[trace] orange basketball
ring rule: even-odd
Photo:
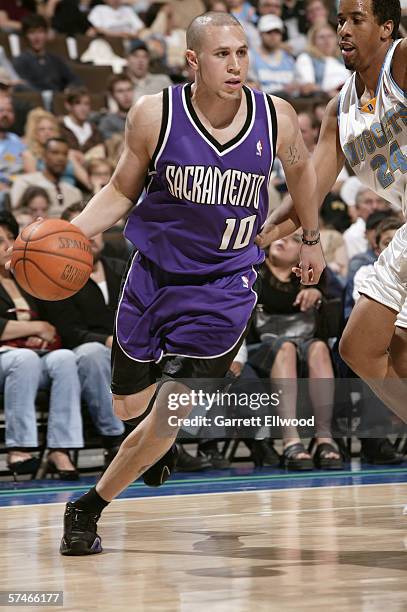
[[[14,243],[11,261],[11,269],[19,285],[26,291],[35,297],[46,300],[53,301],[64,299],[73,295],[85,285],[93,268],[93,256],[90,243],[81,230],[74,225],[66,221],[58,219],[46,219],[35,222],[24,228]]]

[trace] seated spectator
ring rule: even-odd
[[[125,6],[122,0],[105,0],[103,4],[99,4],[93,7],[88,16],[88,20],[99,35],[126,39],[131,38],[135,38],[143,26],[143,23],[131,7]]]
[[[20,229],[33,222],[39,217],[43,218],[47,218],[51,204],[49,196],[46,190],[41,187],[36,186],[32,186],[27,188],[23,194],[15,211],[15,217],[19,225]]]
[[[339,277],[341,283],[345,284],[348,267],[348,260],[346,246],[342,234],[332,227],[325,226],[323,221],[320,217],[320,228],[321,242],[327,266]]]
[[[110,364],[115,312],[118,301],[121,283],[121,279],[125,264],[122,260],[108,259],[101,255],[103,247],[103,236],[99,234],[90,239],[94,260],[94,267],[89,280],[83,288],[70,298],[56,302],[43,302],[47,315],[60,334],[63,346],[73,350],[76,356],[83,397],[87,404],[91,416],[96,427],[102,436],[105,453],[106,466],[112,460],[119,447],[124,429],[122,421],[115,416],[112,405],[110,387]],[[78,213],[76,207],[65,211],[62,216],[65,220],[72,220]]]
[[[282,48],[282,42],[284,26],[282,20],[278,17],[274,15],[266,15],[261,17],[258,24],[261,40],[261,47],[257,50],[253,50],[251,54],[251,66],[252,78],[260,84],[260,88],[267,93],[291,95],[297,92],[298,88],[294,80],[294,72],[295,62],[291,55]]]
[[[14,182],[10,193],[12,209],[17,208],[20,200],[27,187],[34,185],[43,187],[47,192],[50,198],[51,206],[49,213],[50,217],[60,216],[61,212],[68,206],[81,200],[83,195],[80,190],[61,179],[65,170],[68,159],[68,144],[63,138],[51,138],[45,143],[44,152],[44,166],[43,170],[20,175]]]
[[[0,353],[0,383],[3,389],[6,430],[6,445],[8,449],[7,464],[12,474],[35,474],[39,466],[38,460],[34,458],[29,450],[38,446],[38,438],[35,402],[38,389],[50,389],[50,397],[47,434],[48,457],[47,462],[47,472],[56,474],[62,479],[78,479],[78,474],[69,457],[69,449],[82,448],[83,444],[79,378],[74,354],[68,350],[61,349],[55,327],[47,321],[40,309],[40,303],[21,289],[5,267],[8,258],[7,249],[12,246],[18,234],[18,224],[11,213],[0,213],[0,341],[2,349]]]
[[[14,59],[14,66],[18,74],[29,86],[38,91],[62,91],[69,85],[79,84],[79,79],[70,69],[66,62],[59,56],[47,52],[46,48],[48,36],[48,26],[46,21],[41,15],[31,15],[23,19],[22,26],[22,32],[27,42],[28,48],[21,53],[18,57]]]
[[[164,88],[169,87],[172,83],[171,79],[165,74],[152,74],[149,69],[150,67],[150,53],[145,42],[140,40],[132,42],[129,53],[127,58],[128,64],[126,72],[133,84],[134,88],[134,93],[133,102],[135,102],[144,95],[152,95],[161,92]]]
[[[163,46],[162,52],[165,54],[160,58],[172,73],[181,73],[185,62],[186,40],[186,30],[178,27],[175,24],[174,8],[171,2],[153,2],[145,14],[144,19],[146,26],[140,33],[140,38],[143,38],[151,46],[152,41],[159,42],[160,40]],[[156,44],[157,52],[158,48]]]
[[[333,441],[330,433],[334,401],[334,374],[329,349],[326,343],[316,336],[316,309],[323,299],[322,287],[303,288],[292,270],[299,260],[301,241],[301,234],[297,232],[285,238],[272,243],[261,271],[263,281],[259,301],[262,306],[264,315],[255,319],[255,330],[261,342],[260,347],[252,352],[249,357],[249,363],[261,376],[276,380],[286,379],[309,378],[309,394],[315,417],[316,433],[316,444],[314,456],[314,463],[316,467],[328,469],[338,469],[342,467],[342,461]],[[312,468],[313,461],[299,438],[297,430],[293,425],[282,429],[283,447],[282,465],[288,469],[299,470]],[[277,408],[280,417],[295,418],[297,407],[297,391],[290,383]],[[296,330],[292,325],[293,318],[286,317],[295,314]]]
[[[51,113],[39,107],[32,110],[28,113],[24,136],[27,149],[24,154],[24,164],[25,172],[33,172],[44,169],[44,151],[45,143],[51,138],[60,137],[60,127],[57,118]],[[89,186],[88,177],[85,168],[78,161],[72,151],[69,151],[68,162],[61,179],[66,182],[75,185],[77,181],[84,186]]]
[[[202,0],[171,0],[171,4],[173,11],[174,27],[185,31],[194,18],[202,14],[207,10],[222,10],[223,12],[227,12],[226,3],[224,0],[221,2],[225,8],[219,9],[214,9],[210,8],[206,9],[205,2]]]
[[[305,13],[304,2],[303,0],[283,0],[283,8],[281,17],[287,29],[288,35],[288,43],[294,56],[295,56],[304,51],[307,43],[307,40],[305,35],[307,24]]]
[[[283,7],[283,0],[258,0],[257,7],[257,11],[259,16],[270,15],[268,14],[274,15],[282,19]]]
[[[0,83],[2,87],[11,89],[13,87],[16,91],[20,90],[30,89],[24,85],[24,83],[15,70],[11,61],[7,57],[4,48],[0,45]]]
[[[323,0],[307,0],[305,6],[306,27],[309,29],[316,26],[320,26],[328,24],[329,13],[326,5]]]
[[[104,159],[95,159],[90,161],[87,165],[87,169],[92,190],[92,195],[96,194],[108,183],[113,173],[113,166],[108,160]]]
[[[45,16],[51,23],[52,28],[57,32],[73,37],[78,34],[85,34],[91,37],[97,33],[87,18],[88,10],[87,4],[81,0],[48,0],[45,10]]]
[[[226,0],[227,7],[229,12],[237,19],[243,24],[243,22],[254,23],[256,22],[256,12],[254,7],[251,3],[246,0]]]
[[[19,32],[21,29],[21,22],[23,18],[36,12],[37,8],[36,0],[20,0],[16,2],[16,0],[1,0],[0,21],[0,29],[7,32]]]
[[[376,211],[388,211],[388,205],[384,199],[365,186],[362,186],[357,193],[356,197],[355,206],[357,218],[355,222],[344,232],[343,236],[346,246],[349,260],[357,254],[365,252],[368,248],[368,244],[366,236],[366,221],[370,214]]]
[[[89,91],[85,87],[69,88],[65,94],[65,107],[68,114],[64,116],[61,122],[60,127],[62,137],[66,140],[70,149],[92,157],[105,157],[105,149],[102,135],[96,127],[89,119],[91,111],[91,103]]]
[[[365,224],[366,229],[365,234],[366,240],[368,245],[366,250],[358,253],[351,258],[349,262],[347,279],[344,298],[344,311],[345,321],[349,318],[354,305],[353,295],[354,291],[354,277],[356,273],[361,267],[374,263],[377,259],[376,248],[377,248],[376,233],[377,228],[381,222],[392,217],[394,213],[390,210],[372,212],[367,218]]]
[[[257,12],[260,20],[261,16],[272,15],[276,16],[282,20],[283,8],[283,0],[258,0],[257,7]],[[288,39],[288,33],[287,28],[283,21],[283,35],[282,37],[283,43],[282,47],[291,54],[292,50],[289,44],[287,43]],[[255,45],[257,49],[260,45],[260,39],[257,45]]]
[[[318,126],[314,117],[310,113],[306,112],[299,112],[298,115],[298,120],[301,133],[305,144],[310,154],[312,154],[316,146],[317,141],[318,137]]]
[[[23,163],[24,165],[23,157],[26,147],[22,141],[17,135],[10,131],[14,123],[14,112],[11,98],[7,96],[0,96],[0,206],[4,205],[6,195],[9,191],[12,184],[16,176],[24,170]]]
[[[226,0],[211,0],[207,1],[206,6],[207,11],[224,12],[228,12],[228,8],[227,5]],[[197,13],[197,15],[201,14],[206,11],[205,10],[205,8],[201,13]],[[188,27],[188,23],[184,28],[185,29]]]
[[[112,99],[117,107],[117,111],[109,113],[103,116],[99,122],[98,127],[99,131],[105,140],[109,139],[114,134],[124,132],[127,114],[133,103],[134,90],[131,78],[125,74],[113,75],[108,82],[108,91]]]
[[[296,63],[296,77],[300,84],[301,94],[305,96],[317,94],[323,92],[327,94],[331,97],[335,96],[346,80],[350,76],[350,72],[345,68],[340,55],[335,31],[329,23],[325,25],[316,25],[309,31],[308,38],[308,45],[307,50],[298,57]]]

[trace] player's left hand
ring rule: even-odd
[[[301,282],[304,286],[317,284],[323,271],[326,266],[326,264],[320,243],[311,246],[303,244],[300,253],[300,261],[297,267],[293,267],[293,271],[297,277],[301,278]]]
[[[261,231],[255,238],[255,243],[262,249],[266,249],[269,245],[280,237],[280,234],[278,226],[272,223],[266,224]]]

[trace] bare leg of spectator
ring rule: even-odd
[[[282,384],[283,392],[281,395],[280,403],[277,409],[280,418],[292,419],[296,418],[297,394],[297,350],[295,345],[290,342],[284,342],[278,351],[273,364],[270,375],[273,382],[280,379],[288,379],[286,384]],[[301,441],[300,440],[296,427],[284,427],[283,434],[283,444],[285,449],[286,448]],[[309,453],[300,453],[297,457],[298,459],[309,458]]]
[[[322,341],[318,341],[311,344],[307,355],[309,375],[309,393],[312,404],[315,417],[316,433],[316,444],[328,443],[332,445],[333,441],[331,435],[331,425],[333,412],[335,387],[334,376],[331,359],[328,346]],[[339,457],[338,453],[327,453],[326,459]]]

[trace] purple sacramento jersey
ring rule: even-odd
[[[125,235],[135,246],[137,250],[124,285],[117,316],[117,339],[123,351],[136,361],[159,361],[163,356],[216,357],[225,354],[238,342],[246,326],[257,298],[253,288],[256,277],[254,268],[264,260],[264,254],[253,241],[266,220],[269,205],[268,188],[275,155],[277,128],[275,109],[271,99],[263,93],[244,87],[247,104],[247,116],[241,131],[228,143],[221,145],[209,134],[196,115],[191,100],[191,84],[169,88],[163,92],[163,119],[159,139],[147,178],[145,198],[133,209],[126,226]]]

